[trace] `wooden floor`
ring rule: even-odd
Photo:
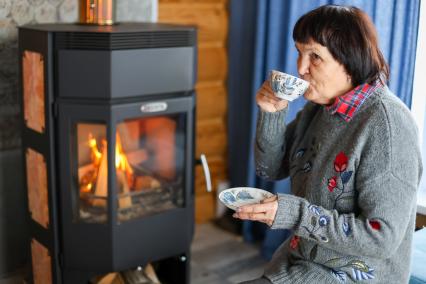
[[[227,232],[208,222],[207,224],[197,225],[195,231],[194,240],[192,245],[191,274],[191,284],[225,284],[238,283],[242,281],[253,279],[260,276],[262,274],[265,261],[260,257],[258,248],[252,245],[243,242],[241,237]],[[18,272],[6,279],[0,279],[0,284],[23,284],[22,272]]]
[[[259,255],[259,249],[252,245],[243,242],[241,237],[229,233],[216,227],[215,225],[209,223],[207,224],[197,225],[192,248],[191,277],[191,284],[221,284],[238,283],[242,281],[253,279],[262,275],[263,269],[265,262]]]

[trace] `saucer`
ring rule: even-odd
[[[274,196],[274,194],[264,190],[256,188],[248,187],[234,187],[236,188],[231,188],[224,190],[219,194],[219,198],[221,202],[225,204],[229,209],[235,210],[239,207],[245,205],[254,204],[258,204],[262,200]]]

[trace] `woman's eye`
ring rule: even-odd
[[[318,54],[314,53],[311,53],[311,58],[313,62],[318,62],[322,59],[321,58]]]

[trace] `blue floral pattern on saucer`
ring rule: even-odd
[[[225,205],[231,209],[235,210],[239,207],[244,205],[260,203],[264,199],[274,196],[273,194],[267,191],[260,189],[256,188],[244,187],[233,188],[227,189],[223,191],[219,194],[219,198]]]

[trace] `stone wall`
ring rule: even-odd
[[[28,250],[28,231],[26,211],[26,193],[23,181],[23,166],[20,148],[21,139],[20,134],[20,99],[17,92],[18,88],[17,26],[28,24],[56,22],[76,22],[78,17],[78,0],[0,0],[0,279],[6,274],[27,263],[29,259]],[[117,0],[117,21],[156,21],[157,15],[157,0]]]

